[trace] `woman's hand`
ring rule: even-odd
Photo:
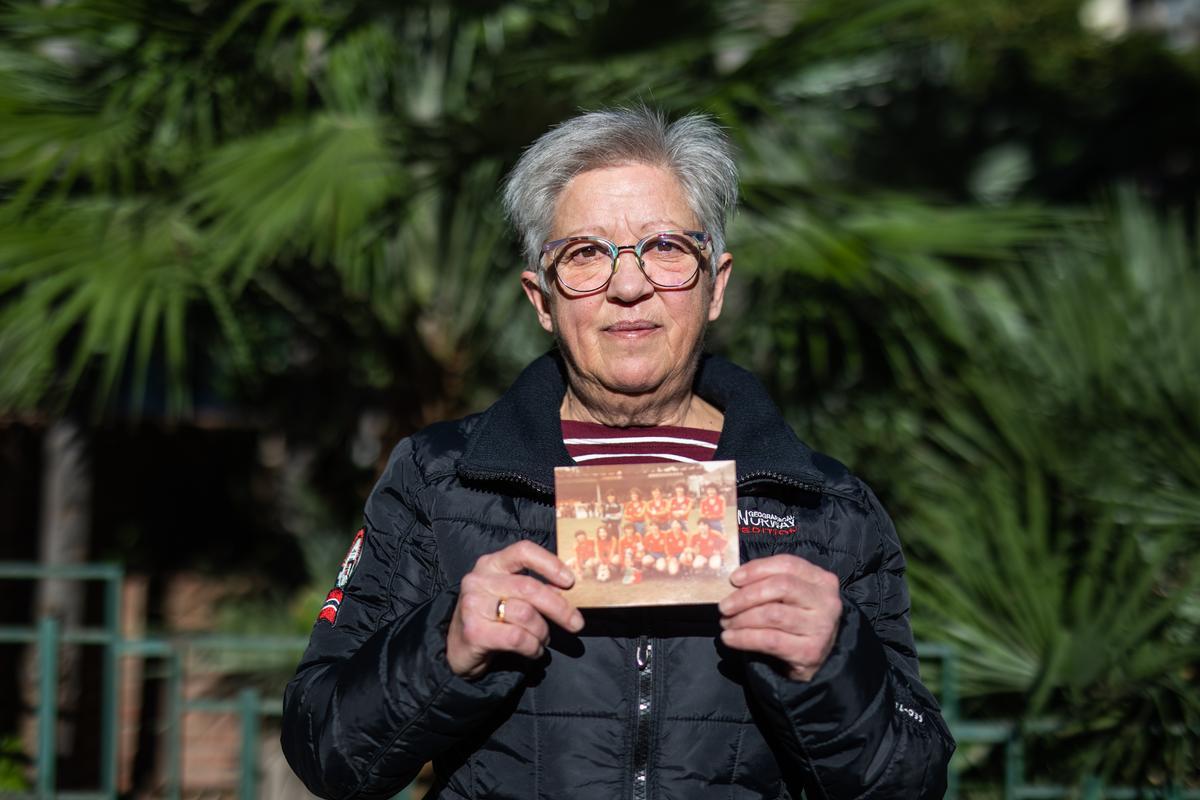
[[[771,655],[785,662],[789,679],[809,681],[827,658],[837,634],[842,608],[838,576],[792,554],[776,556],[753,560],[734,571],[730,578],[736,590],[719,603],[723,643],[732,648]]]
[[[480,557],[471,571],[462,579],[459,598],[448,630],[447,659],[452,670],[461,677],[474,680],[486,672],[492,653],[513,652],[531,659],[541,657],[550,635],[548,620],[571,632],[578,632],[583,626],[582,614],[555,587],[569,588],[574,583],[574,576],[561,560],[545,549],[529,541],[520,541],[494,553]],[[527,575],[516,574],[527,568],[544,577],[552,586]]]

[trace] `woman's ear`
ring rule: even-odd
[[[553,320],[550,307],[551,300],[547,293],[543,290],[537,273],[530,270],[522,271],[521,278],[522,288],[536,311],[539,323],[543,329],[549,333],[554,334]]]
[[[723,304],[724,293],[732,270],[733,258],[731,253],[725,252],[720,256],[709,302],[708,317],[709,322],[715,321],[719,317]]]

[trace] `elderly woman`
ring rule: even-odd
[[[889,519],[870,490],[841,465],[801,444],[753,376],[726,361],[701,355],[705,326],[719,317],[733,262],[723,238],[738,190],[729,144],[712,121],[693,115],[670,124],[651,110],[584,113],[544,135],[522,156],[503,195],[528,261],[520,280],[543,328],[555,337],[558,349],[532,363],[503,397],[483,414],[432,426],[399,443],[366,506],[364,530],[343,570],[285,698],[283,743],[288,759],[312,791],[327,798],[385,798],[404,787],[427,760],[434,763],[436,798],[667,798],[858,797],[917,798],[942,796],[953,742],[917,672],[900,547]],[[732,574],[730,592],[717,606],[587,612],[586,617],[562,595],[574,576],[554,552],[553,467],[574,463],[563,440],[600,442],[632,436],[645,445],[633,460],[736,459],[741,566]]]

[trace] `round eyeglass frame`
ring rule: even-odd
[[[578,294],[589,294],[601,291],[607,287],[618,269],[620,253],[624,251],[633,251],[639,269],[647,280],[657,288],[668,289],[676,289],[686,286],[692,282],[707,259],[702,251],[712,243],[712,236],[704,231],[673,229],[653,232],[641,238],[637,243],[628,245],[619,245],[603,237],[597,236],[573,236],[551,241],[544,244],[542,250],[543,257],[557,249],[562,248],[559,256],[546,268],[553,271],[554,279],[565,288]],[[655,280],[647,273],[642,254],[647,245],[666,235],[680,235],[692,238],[697,246],[697,262],[695,270],[683,280],[677,283],[665,284]],[[558,261],[567,251],[566,245],[575,242],[589,242],[606,247],[611,257],[611,267],[607,278],[600,284],[592,288],[578,289],[565,282],[557,270]]]

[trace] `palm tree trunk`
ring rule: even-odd
[[[46,566],[83,563],[87,560],[90,534],[92,481],[87,435],[83,427],[74,420],[60,419],[49,425],[43,443],[42,497],[39,530],[39,562]],[[69,757],[74,749],[76,720],[81,688],[80,650],[79,646],[59,646],[59,725],[57,733],[59,757]],[[38,582],[34,610],[35,620],[50,616],[59,619],[62,631],[82,627],[85,595],[83,583],[76,580],[49,579]],[[36,708],[38,701],[38,659],[35,646],[26,655],[22,691],[27,708]],[[22,727],[27,746],[36,743],[36,717],[33,713]]]

